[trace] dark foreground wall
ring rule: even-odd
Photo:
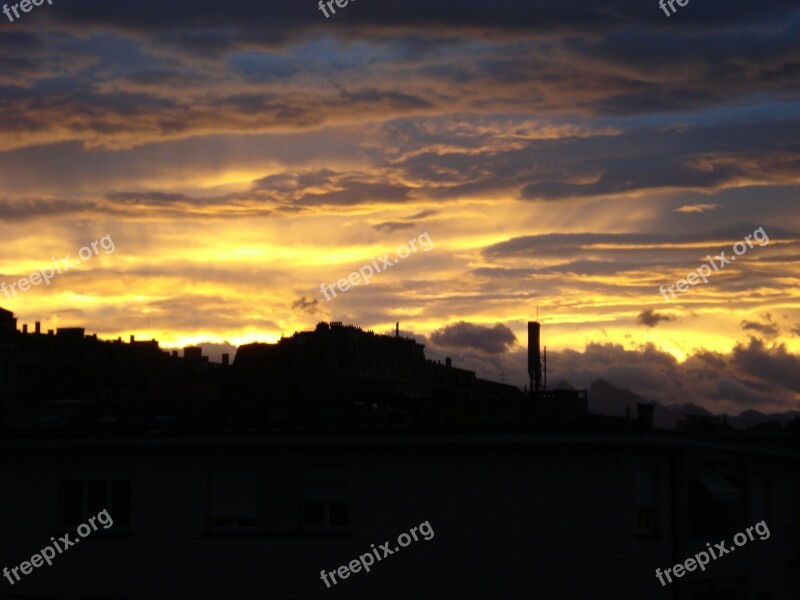
[[[13,568],[66,532],[76,539],[74,524],[106,508],[116,524],[92,533],[12,586],[3,578],[0,597],[156,599],[463,598],[797,598],[798,532],[798,455],[794,452],[698,441],[655,434],[360,434],[234,437],[20,440],[0,442],[4,478],[1,505],[0,567]],[[765,518],[771,537],[754,541],[663,588],[654,575],[657,567],[663,570]],[[320,577],[388,542],[392,554],[327,589]],[[415,528],[417,539],[395,553],[398,536]]]

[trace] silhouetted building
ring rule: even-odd
[[[252,400],[268,403],[285,403],[289,401],[379,399],[462,399],[500,397],[523,398],[521,391],[514,386],[478,379],[473,371],[456,368],[449,362],[445,365],[426,359],[423,345],[410,338],[377,334],[335,322],[329,324],[322,322],[312,331],[299,332],[274,344],[246,344],[238,349],[233,366],[233,397],[243,400]]]
[[[157,340],[137,341],[131,335],[130,342],[98,340],[96,335],[87,336],[83,328],[63,328],[43,334],[38,321],[32,334],[25,324],[20,332],[16,328],[16,320],[10,312],[0,309],[0,406],[64,400],[143,401],[164,400],[206,401],[223,399],[223,370],[220,365],[209,364],[207,357],[196,355],[183,360],[160,350]]]
[[[60,329],[53,335],[18,332],[12,314],[0,311],[0,360],[4,403],[0,408],[0,453],[4,465],[0,512],[7,516],[0,542],[0,564],[13,568],[50,542],[107,509],[114,526],[93,532],[75,546],[5,590],[17,598],[138,599],[435,598],[577,598],[705,600],[797,599],[800,592],[800,419],[784,426],[743,432],[724,427],[686,426],[682,432],[655,429],[652,404],[639,403],[636,419],[588,414],[586,393],[563,385],[529,396],[510,386],[476,378],[475,373],[426,359],[422,345],[398,335],[383,336],[334,322],[272,343],[241,346],[231,367],[211,364],[197,348],[185,348],[183,358],[160,351],[156,342],[101,342],[77,329]],[[664,587],[654,575],[763,520],[770,538],[753,541]],[[328,589],[320,577],[387,542],[394,555]],[[427,520],[436,535],[399,550],[398,535]]]
[[[596,425],[592,431],[534,430],[513,432],[480,428],[373,426],[339,419],[325,428],[267,429],[234,436],[223,404],[178,403],[51,403],[3,409],[0,450],[5,459],[1,513],[9,515],[0,544],[0,562],[11,567],[27,559],[53,536],[76,532],[74,527],[107,508],[115,526],[92,533],[82,544],[55,558],[53,567],[37,569],[12,588],[19,597],[54,598],[206,599],[321,598],[583,598],[796,599],[800,553],[800,454],[796,438],[765,442],[749,435],[697,437]],[[427,520],[436,535],[428,542],[419,541],[328,590],[320,580],[320,570],[333,570],[388,540]],[[754,541],[663,588],[654,574],[684,560],[762,520],[768,525],[770,539]]]

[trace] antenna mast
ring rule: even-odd
[[[543,374],[543,389],[546,393],[547,389],[547,357],[546,346],[544,346],[544,352],[543,359],[544,363]]]

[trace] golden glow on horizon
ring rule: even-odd
[[[162,207],[157,197],[132,208],[127,204],[103,206],[126,211],[120,218],[104,214],[98,224],[87,221],[80,235],[75,234],[73,217],[53,217],[32,237],[0,224],[0,234],[8,237],[0,268],[6,283],[50,265],[49,256],[60,259],[108,232],[116,243],[115,253],[97,255],[53,279],[52,286],[38,286],[15,298],[0,297],[0,306],[14,311],[22,322],[42,321],[44,328],[78,326],[105,339],[157,339],[163,348],[212,343],[273,342],[324,321],[340,320],[379,332],[389,330],[395,322],[430,339],[432,333],[458,321],[490,326],[501,322],[515,331],[519,351],[526,344],[524,324],[539,307],[550,350],[582,349],[589,343],[614,343],[632,351],[651,343],[681,360],[701,349],[725,354],[748,337],[742,322],[763,323],[767,311],[781,321],[781,332],[768,341],[785,343],[792,352],[800,351],[800,338],[789,333],[791,322],[800,322],[800,267],[786,259],[794,250],[791,240],[770,239],[768,246],[755,245],[746,258],[668,303],[658,294],[659,285],[671,285],[701,264],[671,251],[726,249],[727,243],[717,241],[595,243],[583,233],[640,232],[643,223],[658,223],[669,195],[654,195],[649,202],[633,203],[630,198],[570,201],[559,205],[519,201],[513,194],[496,192],[441,203],[422,199],[399,203],[373,201],[340,206],[287,206],[292,209],[253,216],[253,211],[273,211],[276,202],[255,198],[193,206],[189,200]],[[405,245],[423,232],[429,233],[433,247],[428,253],[421,246],[389,271],[374,274],[369,286],[356,286],[327,302],[318,286],[347,278],[354,271]],[[190,181],[192,186],[236,186],[279,170],[232,169],[217,173],[196,173],[173,181]],[[525,245],[526,238],[553,233],[574,234],[558,252]],[[645,308],[668,319],[649,329],[636,319]],[[338,186],[304,188],[303,193],[327,193]],[[503,243],[513,239],[520,245],[511,252]],[[44,238],[48,252],[37,251]],[[365,179],[381,180],[377,171]],[[180,218],[185,208],[193,216]]]

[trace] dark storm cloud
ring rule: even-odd
[[[434,198],[447,199],[501,192],[519,194],[521,199],[555,201],[663,189],[717,190],[721,188],[740,186],[742,181],[773,183],[800,182],[800,153],[794,140],[800,133],[800,114],[784,120],[760,125],[736,124],[726,121],[665,131],[659,127],[631,127],[624,131],[587,133],[579,129],[564,129],[560,139],[529,139],[537,133],[531,130],[516,136],[512,126],[498,130],[497,123],[473,126],[481,135],[463,135],[466,128],[453,118],[448,128],[441,122],[425,123],[416,128],[400,122],[384,131],[398,141],[415,140],[421,150],[392,164],[407,176],[427,185],[426,194]],[[439,145],[448,147],[446,151],[426,148]]]
[[[460,349],[474,349],[490,354],[500,354],[506,351],[516,343],[516,336],[509,328],[501,324],[497,324],[493,327],[473,324],[461,321],[433,332],[430,337],[431,341],[438,346]]]
[[[728,250],[726,245],[740,240],[747,234],[757,229],[759,225],[742,223],[730,225],[709,231],[700,231],[693,233],[626,233],[616,234],[596,233],[548,234],[518,237],[489,246],[484,249],[484,255],[491,257],[534,256],[559,256],[582,255],[589,251],[611,254],[626,251],[647,252],[646,246],[657,246],[669,251],[673,256],[680,251],[676,246],[687,245],[707,244],[710,251]],[[798,234],[776,227],[769,226],[765,230],[771,234],[771,239],[798,242],[800,238]],[[694,256],[702,255],[702,249],[692,248],[684,251]]]
[[[232,219],[247,216],[265,216],[294,212],[291,207],[280,205],[280,199],[249,194],[244,196],[233,194],[215,196],[197,197],[176,193],[148,192],[117,192],[95,199],[68,200],[60,199],[34,200],[30,199],[10,200],[0,199],[0,221],[20,222],[80,213],[87,215],[99,215],[123,218],[154,217]]]
[[[313,316],[318,313],[323,313],[320,307],[320,301],[316,298],[307,298],[306,295],[303,295],[293,302],[291,306],[292,310],[297,310]]]
[[[482,152],[423,152],[396,163],[410,177],[437,185],[430,193],[435,197],[452,198],[467,195],[477,196],[490,191],[519,189],[521,199],[554,201],[574,198],[627,193],[644,190],[681,188],[710,189],[736,185],[743,180],[768,183],[800,180],[800,152],[793,140],[800,134],[800,119],[763,125],[742,125],[732,128],[730,123],[693,127],[687,130],[630,129],[623,134],[536,140],[525,143],[522,147],[498,151],[489,146]],[[457,144],[462,140],[442,137],[442,143]]]
[[[409,199],[410,188],[400,185],[352,180],[342,182],[346,188],[327,192],[302,194],[295,202],[300,205],[337,205],[341,206],[367,203],[390,202],[403,202]]]
[[[85,211],[96,209],[96,204],[69,200],[56,200],[0,200],[0,221],[18,222]]]
[[[663,258],[649,261],[644,259],[637,263],[626,263],[616,260],[573,260],[557,265],[533,270],[533,272],[542,274],[555,273],[578,275],[608,275],[639,271],[644,267],[649,266],[664,266],[668,263]],[[674,259],[668,262],[672,264],[681,264],[678,260]]]
[[[777,344],[768,348],[763,341],[756,338],[750,338],[748,346],[738,345],[735,350],[733,356],[733,363],[750,376],[759,378],[779,384],[786,388],[795,392],[800,392],[800,357],[789,353],[784,344]]]
[[[780,332],[779,327],[768,318],[767,322],[763,323],[746,320],[741,321],[741,326],[744,331],[754,331],[759,333],[768,338],[775,338]]]
[[[191,198],[184,194],[174,193],[152,192],[141,193],[123,192],[113,193],[108,195],[109,200],[125,205],[171,206],[176,203],[185,202],[192,200],[197,200]]]
[[[174,68],[156,67],[135,71],[123,77],[123,81],[146,86],[153,86],[157,87],[166,84],[173,85],[199,85],[211,81],[211,79],[198,72],[192,72]]]
[[[407,229],[412,229],[421,225],[420,221],[439,214],[441,211],[429,209],[409,216],[399,221],[386,222],[373,225],[373,228],[378,231],[386,233],[392,233]]]
[[[20,50],[29,51],[41,45],[41,38],[34,33],[17,29],[8,30],[4,28],[0,34],[0,48],[4,53],[14,50]]]
[[[788,353],[783,345],[766,346],[762,341],[751,338],[749,342],[737,344],[733,352],[729,354],[704,351],[689,355],[683,364],[678,364],[674,357],[650,344],[637,349],[626,350],[621,345],[590,343],[583,352],[571,350],[552,353],[553,377],[586,388],[595,379],[604,379],[616,386],[628,389],[650,400],[654,400],[666,405],[693,402],[713,411],[737,413],[747,408],[763,410],[778,410],[797,409],[800,402],[800,378],[800,357]]]
[[[384,0],[350,6],[339,20],[325,19],[315,5],[282,0],[270,3],[266,12],[262,4],[248,0],[230,0],[224,4],[211,0],[176,0],[168,4],[154,0],[140,0],[134,5],[129,2],[108,3],[101,0],[76,0],[61,7],[55,16],[60,22],[85,27],[103,25],[123,30],[174,34],[183,30],[201,32],[188,42],[191,46],[208,45],[218,47],[223,45],[218,36],[206,32],[235,30],[238,39],[275,43],[307,30],[338,27],[347,31],[357,27],[368,31],[422,29],[427,31],[489,29],[513,32],[537,31],[545,33],[571,31],[602,32],[638,24],[660,29],[675,27],[656,6],[644,7],[619,0],[610,0],[602,5],[588,0],[577,0],[567,5],[559,0],[542,0],[522,3],[509,0],[488,4],[474,0],[454,2],[431,2],[427,0],[409,0],[400,4]],[[721,29],[741,23],[760,24],[772,21],[797,6],[789,0],[775,0],[756,4],[740,0],[707,0],[690,8],[693,19],[684,18],[679,22],[684,29],[715,27]]]
[[[637,317],[637,321],[638,323],[652,328],[662,321],[671,321],[675,320],[675,316],[660,314],[656,313],[654,309],[644,309]]]
[[[525,185],[520,193],[523,199],[544,199],[548,200],[622,193],[644,189],[681,187],[698,188],[711,188],[744,177],[746,173],[744,169],[738,165],[721,165],[706,171],[700,171],[682,163],[685,157],[676,155],[669,157],[648,155],[637,157],[610,157],[600,160],[580,162],[571,166],[568,171],[556,179],[552,179]],[[589,183],[574,183],[568,180],[590,178],[596,173],[596,181]],[[558,176],[558,173],[550,173],[549,177]]]
[[[7,107],[0,119],[0,131],[35,134],[22,141],[7,136],[5,147],[70,139],[116,147],[196,134],[318,127],[326,123],[452,112],[609,115],[653,114],[753,104],[755,83],[760,98],[795,99],[800,91],[800,64],[795,53],[800,26],[797,6],[781,0],[757,4],[708,0],[669,20],[655,6],[643,7],[624,2],[565,4],[555,0],[521,3],[510,0],[490,5],[473,2],[376,2],[350,6],[346,14],[326,21],[313,4],[283,1],[267,5],[250,1],[141,3],[76,0],[46,12],[51,31],[33,33],[22,23],[12,34],[0,33],[0,45],[13,50],[4,67],[32,77],[34,85],[0,78],[18,88],[4,90],[4,99],[21,93],[23,101]],[[714,164],[712,169],[694,169],[682,160],[701,149],[716,151],[715,134],[680,140],[687,148],[679,153],[667,134],[642,156],[633,150],[627,160],[610,160],[608,151],[577,164],[567,160],[561,172],[506,172],[505,183],[522,188],[524,198],[558,198],[667,186],[672,172],[675,185],[716,186],[760,171],[753,156],[748,167],[737,163]],[[468,176],[452,183],[475,194],[491,188],[492,182],[471,181]],[[472,174],[494,168],[489,156],[479,159]],[[57,40],[58,60],[73,61],[70,69],[53,62],[52,40]],[[93,70],[74,68],[89,57],[100,64]],[[593,183],[575,182],[594,172],[601,174]],[[711,5],[722,11],[711,20],[704,18]],[[346,80],[333,83],[331,77],[347,72]],[[663,152],[652,149],[665,144],[672,147]],[[751,136],[733,129],[740,140]],[[760,147],[759,153],[782,148]]]
[[[366,88],[353,92],[341,92],[341,101],[346,104],[351,104],[355,103],[367,105],[376,105],[374,104],[386,105],[394,109],[415,109],[432,107],[432,103],[423,98],[404,93],[371,89]]]

